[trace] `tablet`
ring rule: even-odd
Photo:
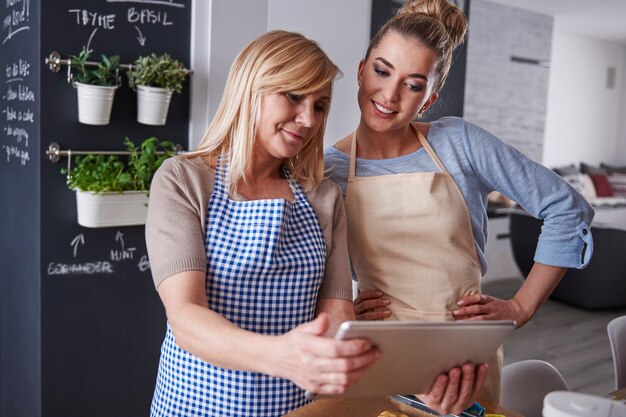
[[[495,354],[505,338],[515,327],[515,321],[440,321],[436,322],[416,321],[348,321],[341,325],[335,337],[336,339],[359,338],[367,338],[382,350],[383,354],[360,379],[339,397],[378,396],[427,392],[438,375],[456,366],[460,366],[469,361],[476,364],[485,363]]]

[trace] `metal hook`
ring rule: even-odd
[[[67,65],[67,81],[72,87],[76,88],[76,86],[74,82],[73,74],[71,71],[71,65]]]
[[[71,172],[71,163],[72,153],[71,149],[67,151],[67,158],[68,156],[67,163],[67,171],[66,180],[67,184],[69,184],[72,177]]]

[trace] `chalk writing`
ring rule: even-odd
[[[35,97],[34,92],[32,92],[28,86],[22,85],[18,85],[18,101],[30,101],[34,102],[35,101]]]
[[[27,60],[20,59],[19,60],[10,64],[5,66],[5,72],[7,79],[10,79],[18,77],[26,77],[30,75],[30,64]]]
[[[107,0],[107,2],[112,3],[129,3],[146,4],[150,4],[168,6],[180,8],[185,8],[185,5],[181,3],[178,3],[172,0]]]
[[[163,11],[156,11],[148,9],[142,9],[138,10],[133,7],[128,8],[127,18],[128,22],[132,23],[147,24],[156,24],[164,26],[169,26],[174,24],[172,22],[167,20],[167,12]]]
[[[34,123],[34,114],[29,108],[23,111],[19,111],[7,106],[2,112],[2,113],[6,114],[6,120],[9,121],[14,121],[14,120],[26,122]]]
[[[12,158],[15,158],[19,160],[22,166],[25,166],[30,159],[29,152],[12,145],[2,145],[2,148],[5,150],[7,162],[11,162]]]
[[[121,250],[113,249],[110,252],[110,260],[115,261],[132,260],[134,256],[134,253],[136,249],[135,247],[129,248],[125,248],[124,240],[123,237],[123,233],[118,230],[115,237],[115,241],[119,242],[121,246]]]
[[[132,260],[134,255],[136,248],[132,247],[124,250],[118,250],[112,249],[110,252],[110,259],[111,261],[115,261]]]
[[[138,268],[141,272],[145,272],[146,270],[150,269],[150,266],[147,255],[143,255],[140,260],[138,264]]]
[[[92,12],[88,10],[84,9],[69,9],[68,13],[75,15],[77,25],[82,26],[100,27],[104,29],[111,30],[115,29],[115,22],[116,14],[104,14],[96,12]]]
[[[17,112],[12,108],[7,107],[6,109],[1,112],[7,115],[6,116],[7,121],[11,121],[17,119]]]
[[[20,84],[18,85],[18,89],[16,92],[11,85],[7,89],[7,93],[2,98],[8,101],[12,101],[16,100],[21,101],[30,101],[35,102],[35,96],[28,86]]]
[[[5,5],[8,13],[2,20],[2,29],[4,36],[2,43],[3,44],[12,39],[17,33],[31,29],[28,24],[30,17],[30,0],[5,0]]]
[[[111,274],[114,272],[112,264],[106,261],[97,261],[93,262],[89,262],[72,264],[67,264],[52,262],[49,263],[47,270],[48,276],[60,275],[91,274]]]
[[[24,140],[26,146],[28,147],[28,143],[29,135],[27,130],[22,128],[15,128],[10,125],[7,126],[3,128],[3,130],[6,134],[6,136],[11,137],[15,137],[17,143],[21,143]]]
[[[18,161],[22,167],[30,160],[30,155],[28,150],[22,146],[29,147],[29,133],[27,127],[29,125],[35,123],[35,114],[30,107],[23,107],[27,103],[32,103],[36,102],[36,98],[35,94],[27,84],[27,80],[30,76],[30,62],[24,59],[19,58],[4,65],[5,84],[7,85],[5,93],[1,98],[12,105],[5,105],[0,111],[0,115],[4,115],[3,119],[11,123],[2,123],[4,136],[15,142],[3,144],[2,149],[6,157],[7,162],[14,160]],[[7,5],[25,4],[23,0],[5,0]]]
[[[139,256],[135,247],[125,247],[124,236],[118,229],[115,235],[115,241],[120,244],[120,249],[111,249],[109,253],[111,259],[85,262],[49,262],[47,272],[48,276],[80,275],[111,274],[115,272],[115,263],[132,260]],[[79,248],[86,246],[86,239],[84,234],[80,233],[71,240],[72,254],[74,259],[78,257]],[[137,267],[142,273],[150,268],[148,261],[147,254],[143,254],[138,262]]]

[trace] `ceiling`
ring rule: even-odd
[[[501,0],[487,0],[492,2],[554,16],[555,31],[577,35],[626,45],[626,0]]]

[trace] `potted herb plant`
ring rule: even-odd
[[[124,142],[128,151],[128,158],[124,161],[116,155],[91,154],[77,157],[72,171],[63,168],[61,172],[67,175],[68,188],[76,191],[78,222],[83,227],[103,227],[140,225],[145,224],[150,183],[154,174],[163,161],[175,154],[175,145],[169,141],[160,141],[154,137],[147,138],[137,148],[127,136]]]
[[[71,79],[73,84],[77,89],[78,102],[79,122],[92,125],[105,125],[109,123],[112,106],[115,92],[119,85],[120,57],[116,55],[109,57],[102,55],[100,60],[95,66],[88,63],[90,53],[84,49],[77,55],[70,56]]]
[[[165,125],[170,101],[173,92],[182,93],[182,85],[187,72],[182,63],[166,53],[160,55],[152,54],[145,56],[141,56],[136,59],[127,73],[130,87],[137,92],[137,105],[138,109],[137,118],[138,122],[150,125]]]

